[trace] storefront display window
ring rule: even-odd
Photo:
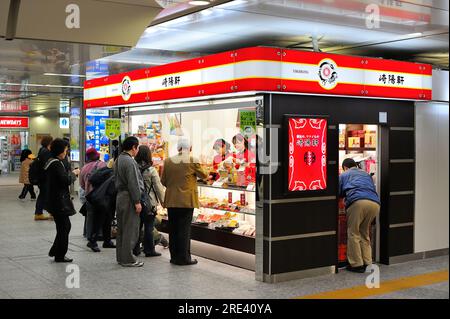
[[[209,179],[205,181],[199,181],[199,199],[201,207],[194,211],[193,225],[210,229],[228,232],[242,236],[255,237],[255,203],[256,157],[250,148],[251,141],[256,138],[249,128],[256,127],[256,122],[252,124],[255,112],[254,108],[238,109],[219,110],[139,115],[133,115],[129,117],[131,134],[139,138],[141,144],[148,145],[152,151],[154,165],[161,173],[164,159],[177,154],[176,144],[181,135],[187,137],[192,141],[192,154],[209,174]],[[160,209],[160,213],[165,216],[164,210]],[[242,121],[244,113],[246,124]]]

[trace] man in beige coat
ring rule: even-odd
[[[166,191],[164,201],[164,207],[168,208],[169,226],[169,235],[170,237],[169,246],[171,257],[170,263],[178,265],[192,265],[197,263],[197,259],[191,259],[190,248],[191,226],[194,208],[198,208],[199,206],[197,183],[197,178],[206,179],[208,175],[202,168],[199,162],[190,155],[192,148],[188,139],[182,137],[178,142],[177,148],[179,153],[175,156],[169,158],[164,161],[164,167],[161,182],[166,187]]]

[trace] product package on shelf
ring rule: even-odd
[[[368,148],[375,148],[376,146],[376,131],[366,131],[364,139],[364,146]]]

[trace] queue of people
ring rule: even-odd
[[[100,155],[94,147],[86,151],[86,163],[81,170],[77,169],[72,170],[68,154],[70,145],[67,140],[46,136],[41,141],[41,147],[36,158],[29,149],[23,150],[21,156],[22,165],[19,180],[24,186],[18,198],[22,200],[30,193],[31,199],[36,201],[35,220],[44,220],[53,219],[56,227],[56,236],[48,254],[57,262],[73,262],[67,255],[71,227],[70,216],[76,214],[69,188],[79,177],[82,207],[85,217],[85,236],[88,242],[87,246],[94,252],[100,252],[97,241],[103,239],[103,248],[116,248],[116,259],[119,265],[126,267],[142,267],[144,263],[136,259],[143,250],[145,257],[157,257],[162,255],[154,247],[159,244],[170,249],[170,263],[177,265],[194,265],[198,261],[192,258],[190,250],[191,224],[194,209],[199,207],[197,184],[198,179],[206,180],[215,178],[204,170],[197,159],[191,155],[192,147],[189,140],[183,137],[179,139],[177,146],[178,153],[164,161],[161,179],[152,162],[152,152],[148,146],[139,144],[139,140],[131,135],[123,141],[120,152],[118,143],[114,143],[114,153],[108,164],[100,160]],[[380,201],[372,179],[369,174],[359,168],[353,159],[345,159],[342,165],[344,171],[339,180],[339,196],[345,198],[345,204],[348,217],[348,271],[363,273],[372,260],[369,227],[380,212]],[[231,152],[231,145],[223,139],[216,140],[212,147],[217,153],[213,160],[214,167],[228,163],[256,163],[255,153],[250,150],[249,143],[245,136],[238,134],[231,138],[235,151]],[[155,226],[159,221],[156,207],[161,205],[168,210],[168,219],[170,242],[156,230]],[[117,229],[116,244],[111,240],[111,225],[115,214],[117,219]],[[38,185],[39,191],[37,198],[33,186]],[[48,216],[44,215],[44,209],[48,212]]]
[[[171,263],[177,265],[194,265],[198,262],[190,256],[190,225],[194,209],[199,207],[197,180],[212,178],[191,155],[192,148],[189,140],[185,138],[180,139],[177,146],[178,154],[165,160],[161,179],[152,162],[152,152],[148,146],[140,145],[136,137],[129,137],[124,140],[119,151],[119,144],[115,141],[113,149],[113,156],[108,164],[100,160],[100,154],[93,148],[86,150],[86,163],[82,169],[72,170],[68,154],[70,145],[67,140],[45,136],[41,141],[41,147],[36,158],[30,150],[24,150],[21,157],[22,167],[20,181],[24,186],[19,198],[23,200],[29,191],[32,199],[36,199],[33,184],[38,186],[39,190],[36,203],[35,220],[44,220],[53,219],[56,226],[56,235],[48,256],[55,258],[55,262],[69,262],[73,260],[66,256],[71,228],[70,217],[76,213],[69,189],[78,177],[80,186],[80,199],[83,205],[80,211],[85,217],[84,234],[87,240],[87,247],[94,252],[101,252],[97,242],[102,239],[104,248],[116,248],[117,262],[124,267],[140,267],[144,264],[136,259],[143,251],[146,257],[157,257],[162,255],[154,249],[159,244],[170,250]],[[222,139],[214,142],[214,148],[218,153],[214,160],[217,165],[226,160],[248,160],[252,157],[246,138],[239,134],[232,138],[236,153],[231,152],[229,143]],[[170,242],[154,227],[160,220],[157,215],[157,208],[160,205],[168,209]],[[115,215],[117,220],[116,245],[111,238],[111,224]]]

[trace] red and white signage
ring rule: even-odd
[[[322,190],[326,189],[327,185],[327,120],[323,118],[306,118],[292,117],[288,119],[288,143],[289,147],[288,152],[288,191],[303,191]]]
[[[29,128],[29,118],[27,117],[1,117],[0,115],[0,129],[6,129],[25,128]]]
[[[431,100],[432,78],[432,65],[373,58],[347,56],[323,53],[260,47],[253,47],[187,60],[86,81],[84,85],[84,108],[103,107],[179,99],[247,91],[285,92],[368,97],[416,100]]]
[[[0,111],[3,112],[12,112],[10,113],[17,112],[24,112],[29,111],[29,106],[26,104],[22,104],[15,102],[0,102]]]

